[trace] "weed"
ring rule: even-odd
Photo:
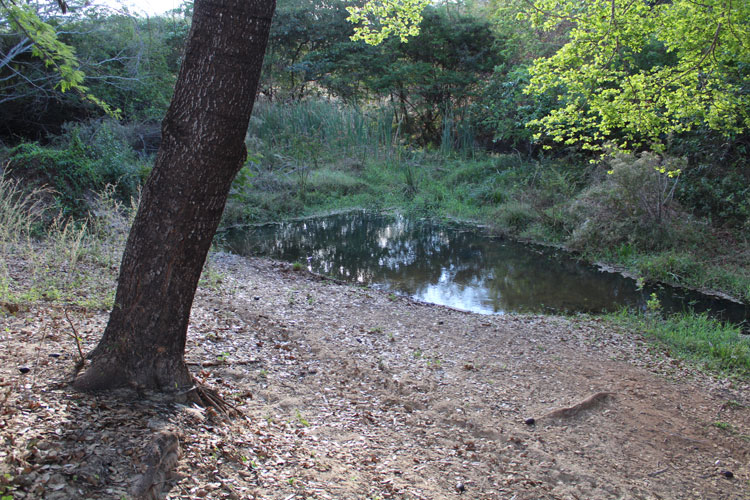
[[[651,313],[659,313],[662,307],[661,303],[656,293],[652,292],[649,298],[646,303],[647,311]]]
[[[292,265],[292,270],[295,271],[301,271],[304,267],[304,266],[301,262],[297,261],[295,261]]]
[[[415,359],[419,359],[421,358],[423,354],[421,350],[419,349],[418,349],[413,352],[413,356]]]
[[[742,409],[746,407],[746,406],[739,402],[735,400],[729,400],[723,404],[721,408],[732,409]]]
[[[437,357],[433,357],[433,358],[428,360],[427,363],[428,368],[435,369],[437,370],[442,368],[443,363],[441,359]]]
[[[642,314],[623,310],[608,317],[626,327],[642,332],[645,336],[661,343],[672,356],[697,362],[705,369],[725,375],[746,378],[750,377],[750,338],[741,334],[738,326],[723,323],[704,314],[682,313],[663,318],[656,314]]]
[[[725,431],[730,431],[733,429],[732,428],[731,424],[721,421],[716,421],[711,424],[712,426]]]
[[[217,291],[221,289],[221,286],[226,278],[224,274],[214,269],[209,260],[204,267],[200,278],[199,285],[204,288]]]
[[[10,229],[13,234],[0,234],[0,292],[5,302],[55,301],[96,309],[110,308],[114,298],[114,279],[132,214],[112,198],[115,188],[109,185],[95,199],[90,217],[77,221],[59,214],[55,217],[45,216],[42,200],[49,201],[50,192],[41,190],[24,193],[16,182],[0,177],[0,233]]]
[[[299,410],[296,410],[295,416],[297,421],[304,427],[309,427],[310,423],[304,418]]]

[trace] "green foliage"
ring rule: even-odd
[[[350,15],[347,20],[357,25],[352,40],[363,40],[370,45],[377,45],[390,36],[398,36],[401,42],[406,42],[409,36],[417,36],[420,32],[420,24],[422,20],[422,11],[430,4],[429,0],[368,0],[361,6],[351,6],[347,8]]]
[[[117,186],[117,194],[120,200],[128,200],[135,195],[148,169],[146,165],[140,163],[136,155],[124,138],[117,135],[115,125],[105,121],[73,126],[67,135],[57,137],[57,145],[43,146],[37,143],[23,143],[8,152],[8,170],[15,176],[24,178],[37,185],[50,185],[55,191],[59,207],[65,215],[84,216],[90,208],[87,198],[94,192],[103,190],[107,185]]]
[[[717,158],[716,162],[697,162],[693,165],[687,167],[682,175],[682,181],[677,188],[676,196],[683,205],[690,207],[698,214],[709,217],[717,222],[742,229],[750,233],[750,172],[744,164],[738,162],[735,166],[720,162]]]
[[[87,73],[86,82],[92,92],[105,102],[122,110],[123,116],[130,120],[161,120],[170,101],[179,66],[180,54],[187,32],[188,21],[181,17],[158,17],[142,19],[121,15],[91,15],[84,17],[70,27],[70,32],[60,35],[77,49],[82,69]]]
[[[33,41],[32,55],[43,60],[46,66],[53,67],[60,74],[60,81],[58,85],[63,92],[72,89],[84,91],[88,90],[83,85],[84,73],[77,69],[78,61],[75,55],[75,51],[72,47],[61,42],[58,38],[55,29],[49,24],[41,20],[32,5],[20,5],[12,4],[8,7],[3,2],[0,6],[0,14],[11,21],[12,25]]]
[[[610,157],[608,172],[581,194],[573,204],[571,210],[574,217],[578,222],[570,243],[579,248],[603,246],[613,249],[627,243],[643,250],[651,250],[666,247],[698,228],[694,226],[686,226],[688,219],[673,202],[674,191],[679,178],[679,168],[682,164],[679,160],[648,153],[637,155],[616,154]]]
[[[547,30],[555,30],[563,26],[569,27],[569,41],[551,57],[537,59],[531,69],[532,78],[527,91],[534,96],[552,91],[561,93],[559,105],[545,116],[530,122],[561,144],[574,144],[599,152],[607,141],[624,150],[662,144],[665,137],[686,132],[703,125],[728,137],[750,129],[750,96],[747,92],[750,58],[750,3],[739,2],[675,0],[668,2],[639,2],[587,0],[536,0],[529,15],[535,26]]]
[[[36,7],[31,4],[22,5],[1,3],[0,8],[0,17],[10,20],[10,26],[32,42],[31,51],[32,56],[41,59],[46,67],[51,68],[60,76],[55,86],[63,93],[69,90],[75,90],[86,99],[99,107],[107,114],[113,116],[119,116],[119,111],[90,92],[88,87],[84,85],[85,73],[79,69],[80,64],[73,47],[61,41],[57,31],[54,26],[40,17]]]
[[[181,16],[141,19],[112,13],[103,7],[84,4],[77,0],[69,3],[69,12],[63,16],[56,5],[45,3],[21,6],[0,7],[0,101],[0,135],[8,136],[42,140],[50,133],[59,134],[63,123],[107,114],[132,120],[160,120],[169,102],[189,21]]]
[[[656,314],[640,314],[623,311],[609,317],[613,320],[646,336],[664,345],[672,356],[698,362],[704,369],[724,375],[745,378],[750,377],[750,338],[741,334],[738,326],[726,324],[702,314],[685,313],[663,318]]]
[[[532,132],[524,125],[529,121],[543,117],[551,110],[554,102],[552,98],[548,96],[531,99],[522,92],[529,83],[528,69],[524,66],[509,67],[504,64],[496,67],[492,76],[485,82],[477,100],[472,105],[472,119],[481,134],[488,136],[494,148],[506,149],[519,149],[530,153],[532,149]]]

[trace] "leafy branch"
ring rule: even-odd
[[[56,86],[63,93],[70,90],[78,92],[85,99],[101,108],[110,116],[119,117],[120,111],[112,108],[103,101],[90,93],[89,88],[84,85],[85,75],[79,68],[79,62],[75,54],[75,48],[60,41],[53,26],[42,20],[30,4],[20,5],[4,0],[0,0],[0,14],[8,19],[11,25],[26,37],[31,43],[31,52],[33,56],[42,60],[47,67],[51,67],[60,76],[60,80]],[[57,0],[63,13],[67,11],[67,4],[61,0]]]

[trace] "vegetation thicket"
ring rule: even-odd
[[[567,246],[589,259],[620,265],[646,278],[721,291],[750,302],[750,180],[749,155],[750,5],[743,2],[658,2],[506,0],[428,4],[402,2],[401,17],[370,9],[364,2],[279,0],[247,140],[248,158],[233,185],[224,226],[268,221],[350,208],[399,209],[426,216],[478,221],[513,237]],[[49,208],[32,223],[7,232],[3,252],[19,256],[20,243],[49,232],[51,241],[92,238],[105,207],[129,205],[150,170],[160,138],[160,122],[171,97],[192,13],[189,2],[171,14],[143,19],[75,0],[64,15],[55,7],[0,7],[0,159],[5,201],[22,213],[42,199]],[[24,294],[13,288],[7,256],[1,266],[3,301],[18,300]],[[372,28],[361,36],[380,45],[362,43],[348,17]],[[379,39],[384,27],[395,33],[405,29],[410,36]]]

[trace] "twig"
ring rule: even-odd
[[[37,370],[39,362],[39,358],[42,344],[46,338],[47,334],[47,327],[46,324],[43,328],[43,334],[41,338],[37,347],[36,353],[36,357],[34,363],[34,371],[32,377],[32,385],[35,383]]]
[[[669,469],[668,467],[657,471],[652,472],[647,475],[650,477],[655,477],[664,473],[668,471]]]
[[[73,323],[69,317],[67,309],[64,309],[64,314],[71,327],[73,331],[73,337],[76,343],[79,355],[79,361],[76,362],[76,371],[80,370],[85,364],[85,357],[82,351],[79,335]]]
[[[221,366],[246,365],[260,363],[261,360],[257,358],[245,360],[235,360],[213,361],[191,362],[185,363],[190,366],[210,367]]]

